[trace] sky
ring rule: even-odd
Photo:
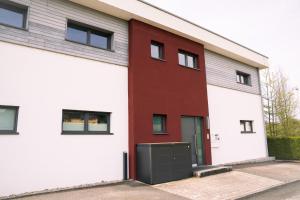
[[[145,0],[148,2],[197,24],[243,45],[269,57],[270,70],[274,71],[280,69],[289,79],[290,86],[300,88],[300,0]]]

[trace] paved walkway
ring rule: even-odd
[[[255,193],[269,189],[273,187],[297,180],[300,180],[300,163],[283,163],[274,162],[266,164],[250,165],[239,166],[234,168],[234,171],[228,173],[220,174],[203,178],[193,178],[172,182],[156,185],[154,187],[161,190],[181,196],[194,200],[223,200],[236,199]]]
[[[162,191],[141,183],[131,181],[123,183],[107,186],[103,186],[92,188],[87,189],[75,190],[63,192],[52,193],[41,195],[32,196],[30,197],[20,198],[17,200],[189,200],[185,198],[177,196],[177,195]]]
[[[26,200],[109,200],[165,200],[185,200],[189,199],[196,200],[222,200],[237,199],[244,196],[266,190],[270,188],[288,183],[296,180],[300,180],[300,163],[278,162],[273,162],[267,164],[245,165],[234,167],[234,171],[227,173],[201,178],[191,178],[173,182],[150,186],[136,182],[127,182],[110,186],[105,186],[86,189],[69,191],[33,196],[19,199]]]

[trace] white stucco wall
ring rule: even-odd
[[[210,120],[210,126],[212,150],[212,161],[214,165],[248,160],[253,159],[262,158],[267,156],[266,141],[262,112],[261,96],[215,86],[208,85],[208,97]],[[240,124],[240,120],[253,120],[254,134],[241,134]],[[215,134],[219,135],[219,140],[216,139]]]
[[[104,181],[122,180],[122,152],[128,150],[128,105],[127,68],[120,66],[93,61],[31,48],[0,42],[0,105],[7,105],[20,106],[19,112],[18,129],[19,135],[0,135],[0,196],[8,195],[41,190],[49,188],[65,187]],[[61,135],[62,109],[67,109],[111,112],[111,131],[115,135]]]

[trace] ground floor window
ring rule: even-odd
[[[106,112],[97,112],[85,111],[67,110],[63,110],[62,134],[111,134],[110,131],[110,113]]]
[[[17,123],[18,111],[18,107],[14,106],[0,106],[0,134],[17,134]]]
[[[253,121],[249,120],[241,120],[240,123],[241,129],[241,133],[254,133],[253,130]]]
[[[156,134],[166,134],[167,132],[166,123],[167,117],[166,115],[158,114],[154,114],[153,117],[153,133]]]

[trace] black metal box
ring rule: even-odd
[[[137,145],[137,180],[146,183],[151,184],[155,184],[187,178],[192,176],[192,168],[191,149],[191,145],[188,143],[145,143]]]

